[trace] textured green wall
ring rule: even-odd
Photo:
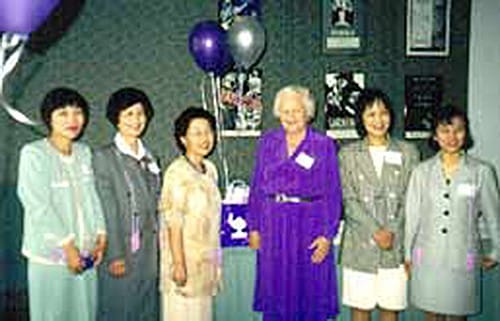
[[[188,105],[200,105],[201,99],[199,87],[204,75],[195,65],[187,49],[187,37],[192,26],[199,21],[216,18],[217,0],[87,0],[80,16],[64,37],[43,55],[25,53],[19,65],[7,79],[6,94],[8,100],[31,117],[38,119],[38,107],[44,94],[55,86],[71,86],[83,93],[92,105],[91,120],[84,140],[96,147],[112,138],[112,128],[104,119],[104,106],[110,93],[120,87],[132,85],[142,88],[148,93],[156,109],[156,115],[145,138],[156,154],[161,156],[165,163],[176,154],[172,136],[172,121],[179,112]],[[351,70],[366,73],[366,86],[378,86],[389,93],[397,110],[396,136],[401,135],[404,94],[404,73],[420,74],[435,73],[441,74],[444,80],[444,101],[457,103],[466,108],[468,55],[469,0],[454,0],[452,11],[451,55],[445,58],[405,58],[405,0],[365,0],[366,28],[363,52],[356,55],[324,55],[321,48],[321,0],[263,0],[263,22],[267,32],[267,50],[260,64],[264,71],[264,100],[265,104],[264,129],[277,125],[271,114],[272,97],[280,87],[292,83],[302,84],[312,89],[318,100],[318,116],[314,126],[322,128],[323,80],[326,71]],[[0,110],[0,290],[19,288],[24,289],[24,272],[18,253],[21,231],[21,210],[14,197],[18,155],[21,145],[38,137],[32,129],[16,124]],[[231,177],[248,178],[253,162],[254,138],[230,138],[226,140]]]
[[[38,106],[44,94],[53,87],[61,85],[76,87],[88,98],[92,106],[92,119],[84,139],[95,146],[108,140],[113,130],[104,119],[103,108],[110,93],[119,87],[131,85],[143,88],[151,97],[157,113],[147,135],[147,140],[156,153],[169,160],[175,153],[172,137],[172,120],[185,106],[201,104],[199,87],[204,75],[195,65],[187,49],[187,39],[190,28],[198,21],[216,18],[216,0],[146,0],[116,0],[110,1],[88,0],[81,15],[66,35],[43,55],[25,54],[19,65],[7,80],[6,97],[18,108],[34,118],[38,118]],[[270,111],[274,93],[282,86],[292,83],[302,84],[311,88],[318,99],[318,116],[315,125],[320,128],[323,124],[322,103],[324,73],[328,71],[351,70],[366,73],[366,86],[378,86],[389,93],[397,110],[396,135],[401,134],[404,93],[404,73],[439,73],[444,78],[444,100],[465,106],[467,89],[469,1],[457,0],[453,2],[451,45],[451,56],[444,58],[405,58],[405,1],[383,0],[365,1],[366,22],[363,53],[355,55],[324,55],[321,49],[321,0],[263,1],[263,23],[267,30],[267,50],[261,62],[264,72],[265,129],[275,125]],[[0,182],[14,185],[19,147],[35,137],[32,130],[14,123],[2,112],[0,116]],[[247,178],[250,170],[254,139],[227,139],[232,176]]]

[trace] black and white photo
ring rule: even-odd
[[[345,138],[356,137],[355,124],[355,118],[357,110],[356,106],[357,100],[361,92],[365,85],[365,78],[363,73],[348,71],[343,72],[331,73],[325,74],[324,95],[325,103],[324,107],[325,113],[325,126],[327,131],[332,131],[334,136],[338,138]]]

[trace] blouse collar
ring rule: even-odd
[[[145,147],[141,139],[138,139],[138,150],[136,154],[132,149],[125,141],[123,137],[120,133],[117,133],[114,138],[114,142],[116,146],[120,152],[133,158],[137,160],[142,160],[147,154],[146,148]]]
[[[387,138],[387,144],[384,146],[386,146],[388,151],[399,151],[399,147],[398,146],[392,139],[390,135],[388,135]],[[363,149],[368,150],[371,145],[370,146],[368,138],[366,135],[362,140],[363,143],[361,145]]]

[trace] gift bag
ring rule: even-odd
[[[228,186],[224,200],[223,199],[221,218],[221,243],[222,247],[227,247],[248,246],[248,225],[246,219],[248,211],[248,204],[249,186],[243,180],[234,180]]]

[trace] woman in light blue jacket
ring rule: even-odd
[[[405,253],[406,266],[411,266],[411,303],[425,312],[427,321],[442,320],[447,316],[453,320],[466,320],[467,315],[478,313],[480,309],[480,279],[481,267],[488,269],[494,266],[499,259],[500,249],[500,205],[498,185],[493,167],[476,158],[469,156],[466,152],[472,145],[467,115],[456,107],[448,106],[437,110],[432,129],[431,146],[438,151],[436,155],[418,166],[412,174],[407,193],[406,208]],[[491,238],[491,249],[481,249],[482,239]],[[479,227],[483,222],[488,231]]]
[[[18,194],[24,209],[24,227],[22,253],[28,260],[28,282],[30,317],[31,321],[95,321],[97,278],[94,267],[100,263],[105,249],[105,225],[101,205],[95,188],[89,147],[76,141],[82,134],[88,119],[88,105],[82,96],[74,90],[66,88],[56,88],[46,95],[41,107],[42,119],[50,131],[46,138],[25,145],[21,150],[18,181]]]

